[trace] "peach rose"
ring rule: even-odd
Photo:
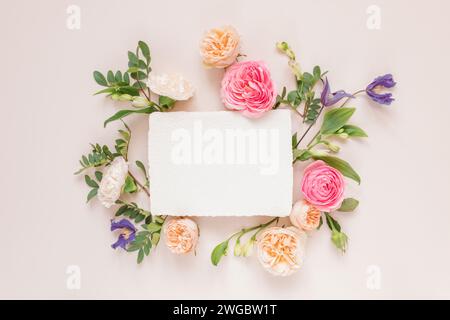
[[[308,202],[319,210],[325,212],[330,212],[339,208],[344,198],[344,192],[345,184],[343,175],[336,169],[327,165],[323,161],[319,160],[312,163],[305,168],[303,178],[301,184],[301,190],[305,198]]]
[[[284,228],[278,227],[273,227],[265,230],[259,235],[257,246],[258,258],[263,267],[269,272],[274,275],[281,276],[286,276],[291,274],[298,270],[303,263],[305,253],[306,241],[307,237],[305,232],[293,227]]]
[[[317,228],[320,222],[321,212],[316,208],[304,200],[300,200],[295,203],[292,209],[290,216],[290,220],[293,225],[297,227],[306,231],[310,231]]]
[[[267,111],[271,110],[276,101],[276,94],[275,85],[270,75],[269,71],[263,62],[257,61],[243,61],[235,64],[228,68],[222,81],[221,90],[222,101],[228,109],[239,111],[245,116],[252,118],[256,118],[262,116]]]
[[[182,254],[187,253],[195,249],[198,241],[198,228],[196,223],[192,220],[188,218],[174,218],[167,222],[164,227],[165,242],[169,249],[174,253],[178,254]]]
[[[234,28],[230,26],[226,26],[222,28],[215,28],[207,32],[204,38],[202,39],[200,47],[200,52],[203,58],[203,63],[207,66],[217,68],[225,68],[234,63],[239,53],[239,46],[240,40],[239,36]]]

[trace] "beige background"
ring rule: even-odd
[[[2,47],[0,51],[2,140],[1,166],[0,298],[259,298],[450,298],[449,207],[450,156],[448,126],[450,114],[448,87],[450,46],[448,41],[450,3],[446,1],[271,1],[86,1],[16,1],[3,2],[0,18]],[[81,177],[73,176],[80,154],[88,152],[88,142],[112,143],[116,125],[102,129],[102,121],[122,106],[91,94],[98,89],[92,78],[92,71],[125,68],[127,52],[142,38],[151,44],[154,71],[179,71],[189,78],[198,89],[192,102],[177,105],[176,110],[222,110],[218,90],[222,71],[203,69],[198,53],[198,42],[205,29],[223,24],[233,24],[242,35],[243,51],[250,58],[266,61],[278,86],[293,85],[285,59],[275,51],[274,42],[287,40],[296,51],[304,69],[311,69],[317,63],[327,70],[334,89],[357,90],[378,75],[392,71],[398,83],[395,93],[396,101],[391,107],[380,108],[362,97],[353,103],[358,109],[353,121],[369,132],[369,140],[347,142],[341,153],[360,173],[363,182],[359,188],[350,183],[349,194],[359,198],[362,204],[356,213],[338,216],[350,239],[349,251],[342,256],[331,246],[328,229],[324,228],[310,238],[306,263],[302,271],[289,278],[274,278],[260,268],[255,259],[239,259],[228,256],[217,269],[210,264],[209,255],[214,245],[239,228],[262,220],[257,218],[197,218],[201,231],[201,239],[196,256],[174,257],[162,245],[140,266],[135,265],[135,256],[109,248],[115,237],[108,229],[112,212],[103,208],[95,201],[86,206],[84,199],[88,190]],[[132,157],[146,161],[147,119],[137,116],[128,120],[133,130]],[[66,8],[70,3],[81,7],[81,30],[66,29]],[[373,3],[382,8],[381,30],[368,30],[366,8]],[[81,290],[67,290],[66,269],[71,264],[81,268]],[[371,290],[367,284],[373,264],[380,272],[380,290]],[[295,169],[297,180],[302,164]]]

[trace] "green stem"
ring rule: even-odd
[[[295,147],[297,148],[300,143],[305,137],[312,127],[316,122],[324,108],[324,106],[322,106],[316,119],[308,128],[302,136],[298,141]],[[337,108],[341,108],[344,107],[351,98],[361,93],[365,92],[366,91],[362,89],[353,93],[351,97],[346,98],[346,100]],[[320,134],[320,129],[313,137],[310,141],[307,146],[310,147],[310,146]]]
[[[128,173],[130,176],[139,187],[146,193],[149,198],[150,196],[150,194],[148,189],[139,181],[137,179],[131,172],[132,171],[128,171]]]
[[[227,241],[230,241],[233,237],[238,236],[238,240],[239,239],[245,234],[252,231],[259,229],[255,234],[255,235],[268,226],[274,222],[279,220],[279,217],[275,217],[266,223],[258,225],[253,227],[245,228],[240,231],[235,233],[229,237]]]

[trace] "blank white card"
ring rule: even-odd
[[[247,119],[237,112],[226,111],[214,112],[184,112],[152,113],[149,118],[149,138],[148,142],[151,213],[158,215],[194,216],[252,216],[256,215],[275,216],[288,216],[292,206],[292,187],[293,181],[291,135],[291,119],[289,110],[278,110],[268,112],[259,119]]]

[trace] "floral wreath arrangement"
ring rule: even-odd
[[[341,150],[335,140],[367,137],[365,131],[358,126],[348,123],[356,108],[345,107],[347,103],[358,95],[365,94],[378,104],[389,105],[394,100],[391,93],[380,90],[396,86],[392,76],[388,74],[375,78],[366,88],[350,94],[342,90],[332,92],[328,78],[318,65],[314,67],[312,73],[302,71],[293,51],[286,42],[276,43],[278,50],[288,58],[288,65],[295,79],[295,88],[289,91],[284,87],[279,95],[266,65],[260,61],[239,61],[244,56],[240,52],[240,37],[232,26],[209,30],[201,41],[200,50],[204,65],[210,68],[221,68],[225,71],[221,85],[221,98],[226,108],[241,113],[244,117],[255,118],[262,117],[266,111],[286,107],[297,113],[306,127],[302,134],[295,133],[292,137],[293,163],[300,161],[311,161],[304,171],[301,183],[302,200],[294,203],[289,217],[292,226],[277,226],[279,218],[275,217],[265,223],[241,229],[216,246],[211,255],[212,264],[217,265],[229,250],[230,242],[234,241],[234,256],[248,257],[255,247],[262,266],[272,274],[284,276],[292,274],[303,264],[307,234],[320,229],[324,219],[331,232],[331,241],[340,251],[345,252],[348,240],[336,218],[335,212],[352,212],[358,207],[358,200],[345,197],[346,177],[360,184],[360,177],[350,164],[334,155]],[[123,120],[127,115],[170,111],[177,101],[187,100],[193,96],[193,86],[179,74],[155,74],[151,72],[151,56],[149,46],[140,40],[136,50],[128,52],[128,67],[126,71],[108,71],[105,77],[99,70],[93,73],[95,82],[105,88],[94,94],[106,94],[110,99],[129,102],[132,108],[120,110],[104,122],[104,126],[113,121],[122,120],[124,128],[120,130],[113,149],[105,145],[91,144],[92,151],[80,159],[81,168],[75,174],[92,171],[84,176],[85,182],[91,188],[87,196],[87,202],[96,197],[107,208],[116,207],[115,218],[111,220],[111,231],[118,231],[118,238],[111,248],[121,248],[129,252],[137,252],[137,262],[141,263],[158,244],[162,233],[167,246],[174,254],[184,254],[194,251],[199,238],[199,228],[192,218],[181,217],[154,216],[150,212],[139,207],[137,203],[124,200],[123,195],[132,195],[142,191],[149,197],[149,178],[144,164],[139,160],[134,163],[143,175],[141,181],[131,171],[128,150],[131,139],[131,130]],[[309,142],[304,143],[305,137],[316,124],[324,112],[320,126]],[[322,87],[320,95],[315,92],[317,86]]]

